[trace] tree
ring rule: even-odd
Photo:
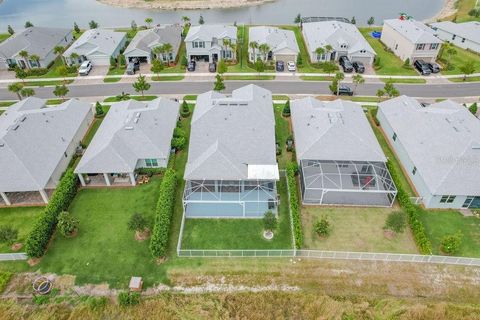
[[[23,27],[28,28],[35,26],[29,21],[26,21],[25,24],[26,25]]]
[[[187,118],[190,114],[190,109],[186,100],[184,100],[182,104],[181,112],[181,116],[184,118]]]
[[[30,97],[35,95],[35,93],[34,89],[30,88],[22,88],[20,92],[20,95],[23,97]]]
[[[55,46],[53,52],[54,50],[54,52],[57,56],[57,58],[61,56],[65,50],[66,49],[62,46],[58,45],[59,46]],[[65,65],[65,62],[62,58],[62,60]]]
[[[149,90],[151,86],[146,80],[145,76],[144,76],[140,74],[136,82],[132,85],[136,92],[141,92],[142,98],[144,95],[144,91],[148,91]]]
[[[290,100],[287,100],[282,111],[282,115],[285,117],[290,117],[291,113],[290,106]]]
[[[190,23],[190,18],[187,16],[182,16],[182,20],[184,24],[185,25],[191,24]]]
[[[478,107],[476,102],[474,103],[469,107],[469,111],[474,115],[476,115],[477,111],[478,111]]]
[[[117,61],[115,57],[114,56],[110,56],[110,68],[116,68],[117,66]]]
[[[367,22],[367,23],[370,27],[375,24],[375,20],[373,16],[369,18]]]
[[[35,61],[36,62],[36,66],[39,67],[39,63],[40,57],[38,55],[32,54],[34,55],[30,55],[29,59],[32,61]]]
[[[167,58],[167,63],[169,66],[170,62],[170,54],[171,54],[173,50],[173,46],[169,43],[164,43],[162,47],[163,47],[163,51]]]
[[[316,48],[315,52],[317,56],[317,61],[318,61],[322,60],[319,58],[322,57],[326,52],[325,48],[321,47],[317,47],[319,48]]]
[[[394,85],[392,81],[387,81],[385,85],[383,90],[386,95],[391,98],[399,96],[400,94],[398,90]]]
[[[334,78],[329,86],[329,90],[330,90],[332,94],[337,94],[337,93],[339,89],[339,87],[338,80],[335,79]]]
[[[381,89],[378,89],[376,93],[376,96],[379,98],[383,98],[385,95],[385,91]]]
[[[407,223],[406,214],[402,211],[395,211],[390,213],[387,217],[385,224],[386,225],[382,228],[385,230],[390,230],[396,233],[402,233],[405,229],[407,225]]]
[[[259,46],[259,50],[263,57],[263,60],[266,61],[267,61],[268,57],[268,54],[270,50],[270,47],[265,43],[264,43]]]
[[[329,62],[324,63],[323,68],[323,70],[329,74],[329,75],[335,71],[339,69],[338,68],[335,63],[329,61]]]
[[[351,20],[351,24],[355,25],[356,23],[356,19],[354,15]]]
[[[24,80],[28,75],[26,71],[22,69],[17,66],[16,68],[15,66],[15,77],[22,80],[22,83],[24,83]]]
[[[159,59],[154,59],[152,62],[152,64],[151,71],[157,75],[157,78],[159,78],[159,74],[164,68],[164,67],[163,63],[158,60]]]
[[[257,50],[259,46],[258,42],[254,41],[252,41],[249,43],[249,47],[252,49],[253,57],[252,61],[256,61],[257,57],[256,56],[256,50]]]
[[[0,226],[0,243],[6,243],[10,245],[12,244],[17,240],[18,236],[18,230],[8,225],[4,225]]]
[[[258,72],[263,72],[265,69],[265,63],[260,59],[262,58],[257,58],[256,62],[255,63],[255,70]]]
[[[201,25],[203,25],[205,23],[204,19],[202,15],[200,15],[198,23]]]
[[[69,73],[69,72],[66,66],[64,65],[62,65],[56,68],[56,72],[62,77],[63,77],[63,83],[66,84],[66,78]]]
[[[365,81],[364,77],[360,74],[358,74],[358,73],[354,75],[352,79],[354,86],[354,91],[353,89],[354,94],[355,94],[357,87],[357,86],[365,83]]]
[[[275,230],[277,225],[277,219],[274,213],[271,212],[273,211],[267,211],[264,215],[263,219],[264,229],[264,230],[269,231],[271,232]]]
[[[222,75],[217,74],[216,76],[216,80],[214,84],[214,91],[221,91],[225,89],[224,79],[220,76]]]
[[[152,27],[151,26],[152,21],[153,23],[153,19],[149,17],[148,16],[145,20],[146,25],[147,23],[148,28]]]
[[[131,29],[132,31],[136,31],[138,26],[137,25],[136,21],[134,20],[132,20],[131,23]]]
[[[299,13],[298,13],[295,18],[294,21],[294,23],[299,24],[302,22],[301,14]]]
[[[8,85],[8,90],[11,92],[16,94],[19,100],[22,100],[22,97],[20,93],[23,88],[23,85],[20,83],[12,83]]]
[[[54,90],[53,93],[56,96],[62,98],[62,100],[65,100],[65,98],[69,91],[68,87],[65,85],[56,85]]]
[[[343,73],[341,72],[337,72],[335,75],[335,79],[337,82],[337,88],[336,95],[338,96],[339,94],[340,84],[342,80],[344,80],[345,77]]]
[[[326,216],[322,216],[321,219],[316,222],[314,226],[314,229],[317,234],[322,237],[326,237],[330,235],[331,231],[331,228],[330,223],[327,217]]]
[[[28,61],[29,54],[26,50],[22,50],[17,54],[21,57],[22,57],[25,62],[26,65],[28,69],[30,69],[30,65]]]
[[[462,242],[463,235],[460,231],[455,234],[447,235],[442,239],[441,244],[441,248],[444,253],[449,254],[453,254],[457,253],[460,249]]]
[[[73,29],[75,33],[79,34],[81,31],[77,23],[75,21],[74,24]]]
[[[73,62],[74,65],[77,65],[78,64],[78,60],[79,56],[77,53],[73,52],[72,52],[70,56],[70,61]]]
[[[78,222],[71,214],[65,211],[64,211],[59,214],[58,218],[58,222],[57,226],[61,234],[66,237],[70,236],[76,232],[78,228],[79,223]]]
[[[89,23],[89,28],[92,29],[97,29],[99,26],[99,24],[93,20],[92,19]]]
[[[164,52],[164,47],[165,46],[161,45],[153,48],[152,51],[155,56],[158,60],[163,60],[163,58],[162,56]]]
[[[104,115],[104,111],[102,105],[97,101],[95,105],[95,115],[96,117],[100,117]]]
[[[227,66],[224,60],[222,59],[220,59],[220,60],[217,67],[217,71],[219,74],[223,74],[223,73],[227,72]]]
[[[186,56],[184,55],[183,54],[180,60],[181,66],[186,67],[188,66],[188,60]]]
[[[463,75],[463,81],[466,81],[467,75],[469,75],[473,74],[476,70],[475,66],[475,62],[472,60],[468,60],[459,68]]]
[[[148,225],[148,221],[147,220],[142,214],[138,213],[134,213],[130,218],[127,224],[128,230],[138,232],[143,232],[147,229]]]
[[[12,25],[8,25],[7,30],[7,32],[11,35],[13,35],[15,33],[14,29],[10,26]]]
[[[127,63],[126,64],[126,59],[124,55],[125,54],[119,54],[118,58],[119,62],[119,65],[123,67],[125,67]]]

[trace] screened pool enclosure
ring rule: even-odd
[[[275,181],[253,180],[190,180],[186,182],[183,200],[184,205],[185,215],[188,218],[202,217],[203,218],[211,217],[216,218],[262,218],[267,211],[271,211],[277,214],[278,199]]]
[[[340,205],[365,206],[383,206],[388,207],[392,205],[395,199],[397,192],[395,185],[388,170],[384,162],[351,161],[307,160],[301,160],[300,165],[300,175],[303,204]]]

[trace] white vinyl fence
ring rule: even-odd
[[[0,255],[0,261],[8,261],[23,260],[27,260],[28,257],[27,257],[26,253],[3,253],[1,254]]]

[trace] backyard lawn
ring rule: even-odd
[[[387,51],[382,43],[377,39],[372,38],[370,34],[373,31],[379,31],[379,28],[360,28],[359,30],[372,47],[376,53],[378,58],[380,58],[380,62],[381,68],[377,69],[376,73],[380,75],[405,75],[418,76],[418,73],[412,68],[407,69],[403,67],[404,62],[399,59],[396,55],[392,53]]]
[[[52,66],[50,67],[48,72],[46,74],[39,76],[31,76],[27,78],[62,78],[62,76],[58,74],[57,68],[60,66],[64,65],[64,64],[63,60],[59,57],[57,57],[54,62]],[[66,76],[67,77],[76,77],[77,75],[76,71],[75,73],[71,73]]]
[[[279,215],[278,224],[273,240],[265,240],[263,237],[263,219],[186,219],[183,234],[182,245],[182,249],[291,249],[292,241],[288,208],[285,177],[277,185],[277,190],[280,194],[281,198],[281,203],[279,209]]]
[[[1,33],[0,36],[0,42],[2,42],[11,36],[9,35],[11,34],[5,33]]]
[[[463,235],[462,245],[459,252],[454,256],[476,257],[480,257],[480,219],[473,216],[469,217],[465,217],[459,212],[455,210],[423,210],[420,218],[425,226],[427,234],[432,244],[432,249],[434,254],[442,254],[440,247],[443,236],[455,234],[460,230]]]
[[[475,65],[475,73],[480,72],[480,55],[463,49],[455,46],[456,54],[452,55],[451,59],[451,63],[454,69],[450,70],[442,69],[442,74],[450,75],[453,74],[462,74],[460,68],[468,61],[474,61]],[[448,58],[445,50],[442,54],[442,58]]]
[[[309,249],[350,251],[359,252],[380,252],[403,253],[418,253],[412,236],[408,226],[403,233],[397,235],[392,239],[385,237],[383,227],[389,213],[399,209],[385,208],[367,208],[345,207],[320,207],[306,206],[302,208],[302,220],[304,236],[304,246]],[[326,238],[321,238],[314,232],[314,223],[323,216],[327,216],[331,226],[331,234]]]
[[[286,141],[290,133],[289,121],[281,115],[285,104],[274,104],[275,120],[276,123],[275,130],[276,141],[280,146],[282,150],[282,154],[277,157],[277,161],[280,169],[285,169],[287,161],[291,159],[291,153],[287,152],[286,147]]]
[[[14,208],[4,208],[0,209],[0,226],[10,226],[13,228],[18,230],[18,237],[17,242],[24,243],[37,218],[40,214],[43,211],[44,207],[18,207]],[[9,245],[1,243],[0,246],[0,253],[10,252],[12,251]]]
[[[243,43],[240,47],[240,45],[237,46],[237,51],[238,63],[233,65],[229,65],[227,71],[230,72],[256,72],[256,70],[252,68],[248,65],[249,33],[248,35],[249,30],[249,26],[243,25],[239,25],[241,26],[237,26],[237,39],[242,39]]]

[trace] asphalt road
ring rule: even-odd
[[[433,84],[428,85],[422,84],[396,84],[395,86],[399,89],[400,93],[414,97],[433,98],[446,98],[480,96],[480,83],[471,83]],[[274,94],[329,94],[329,83],[325,82],[295,81],[226,81],[226,92],[230,92],[235,89],[250,83],[256,84],[269,90]],[[68,97],[86,97],[109,96],[117,95],[123,92],[132,94],[136,94],[132,87],[131,83],[106,83],[104,84],[90,84],[68,85],[70,91]],[[213,86],[213,82],[191,81],[183,81],[179,82],[151,82],[151,88],[146,94],[174,94],[178,95],[189,94],[197,94],[212,90]],[[357,95],[375,96],[378,89],[382,88],[383,84],[366,83],[357,88]],[[45,98],[55,98],[52,87],[45,87],[41,88],[35,88],[36,97]],[[16,95],[11,93],[5,88],[0,88],[0,100],[16,99]]]

